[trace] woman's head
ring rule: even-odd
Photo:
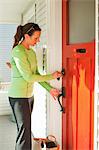
[[[40,33],[41,35],[41,30],[39,26],[37,25],[39,24],[32,23],[28,23],[24,25],[22,25],[24,26],[20,25],[17,27],[17,31],[14,37],[14,41],[15,39],[13,47],[17,46],[21,40],[24,41],[25,40],[26,41],[28,45],[34,46],[38,41],[39,43]]]

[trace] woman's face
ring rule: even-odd
[[[26,38],[28,45],[34,46],[35,45],[39,42],[40,42],[40,39],[41,31],[35,31],[32,36],[30,36],[27,34]]]

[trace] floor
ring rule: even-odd
[[[16,137],[16,124],[12,121],[10,121],[14,119],[10,116],[8,115],[6,116],[0,116],[0,150],[14,150]],[[37,143],[34,142],[33,147],[34,147],[33,150],[40,150],[40,149]],[[46,150],[46,148],[44,148],[41,150]]]
[[[16,127],[15,123],[12,122],[10,116],[0,116],[0,150],[14,150],[15,145],[16,133]]]

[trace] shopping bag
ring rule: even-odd
[[[48,137],[44,139],[45,138],[33,138],[33,150],[46,150],[44,149],[49,150],[60,150],[60,147],[56,140],[56,138],[52,135],[48,135],[50,136],[46,136]],[[44,148],[45,147],[47,148]]]

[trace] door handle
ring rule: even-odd
[[[61,72],[63,76],[64,74],[65,76],[65,69],[63,68]],[[60,80],[60,78],[57,78],[57,80]]]
[[[62,91],[61,94],[58,95],[58,102],[61,108],[61,110],[60,111],[64,113],[65,113],[65,109],[62,105],[60,101],[60,97],[63,96],[61,97],[65,97],[66,93],[65,91],[65,87],[62,87]]]

